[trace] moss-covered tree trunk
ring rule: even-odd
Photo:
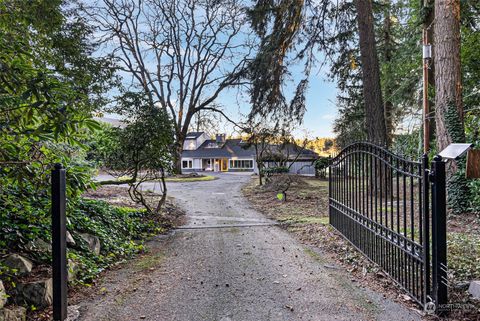
[[[435,3],[435,54],[434,58],[435,70],[436,95],[435,100],[436,109],[435,114],[438,151],[442,150],[452,142],[459,143],[465,141],[463,122],[462,90],[461,81],[460,48],[460,0],[437,0]]]
[[[465,143],[465,137],[463,115],[460,52],[460,0],[435,0],[434,53],[435,77],[436,90],[435,101],[435,113],[437,148],[439,152],[452,143]],[[465,163],[461,161],[457,163],[453,162],[448,171],[448,202],[451,209],[457,212],[464,212],[468,205],[468,188],[465,179],[462,174]]]
[[[382,35],[384,46],[383,50],[385,69],[383,85],[384,87],[384,112],[386,124],[387,145],[390,145],[393,139],[394,126],[393,119],[393,112],[394,106],[392,100],[394,90],[392,78],[393,72],[391,64],[392,63],[393,53],[392,24],[390,11],[391,11],[391,0],[387,0],[383,3],[385,8],[384,11],[385,16],[383,22]]]

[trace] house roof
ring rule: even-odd
[[[195,139],[202,135],[204,133],[202,132],[189,132],[186,136],[185,140],[186,139]]]
[[[195,150],[184,150],[182,153],[182,157],[187,158],[229,158],[234,157],[243,158],[241,157],[251,158],[255,156],[255,152],[252,147],[248,147],[243,143],[241,139],[227,139],[223,145],[219,146],[215,140],[206,140],[200,147]],[[210,147],[215,146],[217,147]]]
[[[279,157],[288,157],[289,159],[293,158],[300,159],[318,159],[318,154],[311,150],[292,143],[278,145],[269,145],[265,153],[264,159],[275,158],[275,155],[282,155]]]
[[[219,145],[216,140],[206,140],[200,147],[195,150],[185,150],[181,153],[183,158],[230,158],[234,157],[239,158],[252,158],[256,157],[254,147],[245,143],[240,139],[227,139],[223,144]],[[295,144],[287,144],[283,145],[270,145],[263,158],[266,160],[275,158],[275,155],[282,154],[284,157],[288,155],[290,159],[295,158],[299,160],[303,160],[308,159],[308,160],[317,159],[318,155],[314,151],[303,148]],[[189,133],[187,136],[198,134],[199,137],[202,133]]]

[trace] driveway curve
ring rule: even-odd
[[[235,321],[358,320],[420,320],[416,313],[369,290],[360,288],[352,281],[347,272],[334,266],[313,249],[301,244],[285,231],[251,207],[241,193],[241,187],[250,180],[250,176],[238,174],[218,174],[218,180],[211,181],[168,184],[169,193],[187,213],[188,223],[167,236],[157,238],[148,244],[150,252],[119,269],[108,274],[104,280],[98,295],[81,304],[81,321],[121,320]],[[145,186],[152,189],[156,186]]]

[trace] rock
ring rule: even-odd
[[[76,305],[72,305],[74,306],[68,306],[67,309],[67,317],[65,321],[76,321],[80,316],[80,306]]]
[[[471,282],[465,281],[461,282],[459,282],[453,285],[453,287],[457,290],[464,291],[468,290],[470,283]]]
[[[16,300],[18,304],[27,303],[28,305],[32,305],[38,308],[44,308],[52,304],[53,292],[52,294],[53,289],[52,278],[33,282],[25,283],[21,283],[17,285],[16,292]]]
[[[3,285],[3,283],[0,279],[0,309],[4,307],[7,301],[7,295],[5,289]]]
[[[75,245],[76,243],[74,239],[69,231],[67,231],[66,234],[66,241],[68,245]]]
[[[68,261],[68,281],[70,282],[75,280],[79,269],[79,267],[78,263],[70,259]]]
[[[18,306],[16,307],[12,307],[1,309],[0,310],[0,321],[25,321],[26,319],[26,308]]]
[[[478,280],[476,280],[471,282],[468,290],[469,292],[474,298],[479,299],[480,299],[480,281]]]
[[[99,238],[93,235],[87,234],[88,233],[83,233],[78,235],[87,243],[90,250],[97,255],[99,255],[100,254],[101,246]]]
[[[17,275],[22,276],[27,274],[31,272],[33,267],[33,263],[31,261],[24,257],[17,254],[10,254],[4,259],[3,264],[11,269],[15,269],[17,271]]]
[[[51,245],[51,243],[45,241],[39,238],[29,242],[25,245],[25,249],[29,251],[36,252],[51,252],[52,248]]]

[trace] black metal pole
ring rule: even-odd
[[[424,276],[424,286],[423,303],[428,303],[428,298],[431,294],[430,274],[431,270],[430,263],[430,194],[429,196],[430,191],[429,172],[428,168],[429,162],[427,153],[422,156],[422,164],[423,178],[422,176],[423,186],[422,184],[423,189],[422,193],[423,199],[422,203],[423,207],[422,211],[423,211],[422,219],[423,221],[423,230],[422,234],[423,238],[422,243],[423,252]]]
[[[446,234],[446,184],[445,163],[440,155],[436,155],[432,163],[432,169],[431,178],[433,183],[432,188],[432,205],[433,209],[432,214],[432,261],[433,295],[437,311],[442,313],[441,306],[447,304],[447,257]]]
[[[52,174],[52,263],[53,285],[53,317],[54,321],[64,321],[67,316],[67,278],[68,272],[67,268],[66,245],[66,172],[61,164],[55,164]]]
[[[331,207],[332,205],[332,201],[331,201],[333,196],[332,193],[333,188],[332,183],[333,183],[332,176],[332,160],[330,156],[329,155],[328,174],[328,182],[329,190],[329,201],[328,199],[329,207],[329,221],[331,224],[332,220],[332,211]]]

